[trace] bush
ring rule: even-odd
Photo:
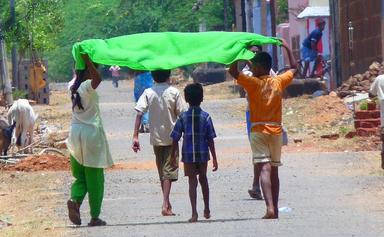
[[[28,92],[24,90],[15,89],[12,93],[12,95],[14,100],[23,99],[27,99]]]
[[[359,107],[361,111],[362,110],[368,110],[368,102],[366,101],[362,101],[364,102],[360,103]]]

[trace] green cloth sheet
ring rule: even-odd
[[[85,69],[85,64],[80,54],[88,54],[91,60],[96,63],[106,65],[116,65],[128,67],[137,70],[148,70],[171,69],[187,65],[199,63],[210,62],[225,64],[230,64],[237,60],[249,60],[255,55],[246,48],[252,45],[260,45],[271,44],[282,45],[279,39],[246,32],[206,32],[192,33],[170,32],[157,32],[155,33],[142,33],[122,36],[104,40],[100,39],[90,39],[74,44],[72,51],[73,56],[76,62],[76,69]]]

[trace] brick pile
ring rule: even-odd
[[[360,110],[355,112],[355,119],[354,123],[356,131],[356,135],[359,136],[366,137],[379,135],[380,119],[380,112],[381,111],[377,110],[377,106],[376,103],[368,103],[368,110]]]
[[[365,73],[352,76],[346,81],[342,84],[342,86],[338,88],[337,93],[339,97],[343,98],[349,95],[351,95],[355,92],[368,92],[370,88],[371,83],[373,82],[378,75],[384,74],[384,63],[375,62],[371,64],[369,68]]]

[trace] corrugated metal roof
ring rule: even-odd
[[[303,18],[313,17],[330,16],[330,13],[329,6],[318,6],[314,7],[306,7],[298,16],[298,18],[302,19]]]

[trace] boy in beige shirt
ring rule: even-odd
[[[145,112],[149,112],[149,120],[150,142],[153,147],[156,158],[156,162],[163,194],[162,216],[170,216],[175,215],[172,211],[172,207],[169,200],[169,196],[172,182],[178,180],[178,169],[171,166],[171,153],[173,140],[170,135],[178,117],[185,109],[185,103],[179,90],[169,85],[170,70],[160,70],[152,72],[152,76],[155,82],[152,88],[146,89],[139,99],[135,107],[137,113],[134,132],[132,149],[136,152],[140,150],[140,146],[138,136],[139,129],[142,117]]]

